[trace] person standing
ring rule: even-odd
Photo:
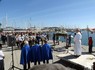
[[[34,65],[37,65],[37,62],[40,66],[41,56],[41,46],[39,45],[37,40],[35,40],[35,45],[31,47],[30,54],[30,58],[31,62],[34,62]]]
[[[69,47],[71,47],[71,34],[69,34]]]
[[[92,53],[93,42],[92,37],[89,37],[88,40],[89,49],[89,53]]]
[[[0,70],[4,70],[4,54],[2,50],[2,44],[0,44]]]
[[[43,42],[45,43],[42,47],[42,59],[44,64],[47,63],[49,63],[49,60],[52,59],[53,59],[51,46],[48,44],[46,40]]]
[[[74,55],[77,57],[81,55],[82,53],[81,42],[82,36],[80,30],[81,29],[76,29],[76,34],[74,38]]]
[[[55,47],[55,32],[53,35],[53,43]]]
[[[59,46],[59,38],[60,40],[59,36],[56,36],[56,44],[57,42]]]
[[[66,47],[64,48],[68,49],[69,45],[69,35],[67,35],[66,40]]]
[[[30,54],[29,56],[30,52],[30,47],[28,43],[28,41],[24,41],[24,45],[21,50],[21,53],[20,64],[24,65],[23,66],[23,70],[27,70],[27,63],[28,65],[28,70],[30,67]]]
[[[41,39],[39,34],[36,35],[36,39],[38,42],[39,45],[40,43],[40,39]]]

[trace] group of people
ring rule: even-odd
[[[76,33],[74,39],[74,55],[76,56],[80,56],[82,53],[82,48],[81,43],[82,35],[80,31],[80,29],[76,29]],[[88,39],[88,52],[91,53],[92,53],[93,41],[92,37],[90,36]]]
[[[35,44],[32,46],[31,47],[26,39],[24,42],[24,44],[21,50],[21,54],[20,65],[21,63],[23,65],[23,69],[26,70],[30,68],[30,62],[33,62],[35,66],[36,65],[38,64],[36,63],[40,64],[41,60],[45,65],[45,63],[49,63],[49,60],[52,59],[53,59],[51,46],[47,43],[47,40],[44,40],[44,44],[41,46],[42,45],[38,44],[38,42],[39,41],[35,40]]]
[[[49,40],[49,38],[48,34],[44,33],[29,33],[25,34],[21,33],[22,34],[17,34],[15,35],[16,39],[16,43],[18,47],[18,48],[22,48],[23,46],[24,39],[25,41],[27,39],[29,41],[29,45],[31,45],[31,47],[34,43],[35,38],[38,42],[38,44],[44,45],[43,44],[44,40]]]
[[[18,48],[22,49],[21,50],[20,64],[24,65],[23,66],[23,69],[25,70],[29,69],[30,67],[30,62],[33,62],[35,66],[37,63],[37,61],[39,65],[41,61],[44,63],[49,63],[49,60],[52,59],[53,59],[51,46],[47,43],[47,40],[49,40],[49,35],[45,33],[35,33],[37,34],[33,33],[11,33],[3,34],[5,33],[0,33],[0,70],[4,70],[4,55],[2,49],[2,45],[7,44],[8,44],[8,39],[7,41],[9,35],[10,36],[14,36],[16,42],[16,46],[17,44]],[[28,64],[28,68],[27,67]]]
[[[34,64],[35,65],[40,64],[41,60],[43,63],[49,63],[49,60],[52,59],[53,59],[51,46],[47,43],[47,40],[49,40],[49,36],[47,34],[47,36],[44,34],[39,34],[33,35],[35,34],[28,34],[30,35],[26,34],[22,34],[20,35],[16,34],[15,36],[17,45],[19,48],[19,45],[21,49],[21,53],[20,64],[24,65],[23,66],[23,69],[26,70],[30,68],[30,62],[33,62]],[[77,58],[78,57],[82,54],[82,50],[81,43],[82,35],[80,31],[80,29],[76,29],[76,32],[74,38],[74,54]],[[0,44],[0,70],[4,70],[4,63],[3,58],[4,60],[4,55],[2,51],[2,44]],[[92,37],[89,37],[88,39],[89,51],[88,49],[89,53],[92,53],[93,42]],[[68,41],[67,39],[68,42],[67,45],[70,46],[71,46],[71,35],[68,35],[67,37]],[[1,40],[5,39],[3,42],[3,44],[4,44],[6,40],[5,36],[2,34]],[[53,42],[55,46],[55,35],[53,35]],[[60,41],[58,39],[60,38],[56,37],[56,41]],[[28,68],[27,66],[28,64]],[[59,45],[59,42],[58,43]]]

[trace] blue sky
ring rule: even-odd
[[[55,26],[59,27],[63,26],[67,28],[75,28],[77,27],[82,28],[86,28],[87,26],[91,28],[95,28],[95,0],[1,0],[0,5],[0,22],[2,23],[2,27],[11,26],[16,27],[25,28],[33,26],[40,27],[50,27]],[[7,15],[7,20],[6,18]]]

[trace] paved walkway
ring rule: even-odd
[[[53,52],[53,60],[50,60],[50,63],[58,61],[60,59],[56,56],[60,54],[65,54],[66,55],[67,54],[67,50],[65,48],[64,49],[65,43],[64,42],[60,42],[60,45],[53,46],[54,51]],[[7,70],[11,67],[12,63],[12,57],[11,53],[12,55],[11,47],[7,47],[5,44],[3,47],[3,49],[5,56],[4,63],[5,61],[5,70]],[[21,51],[19,50],[15,50],[13,51],[14,57],[14,64],[17,68],[18,67],[22,69],[22,65],[20,65],[20,55]],[[83,49],[81,50],[83,50],[83,54],[87,53],[88,51],[88,47],[83,45],[82,44]],[[71,47],[68,49],[69,51],[73,51],[73,46],[74,46],[72,43],[72,47]],[[95,46],[93,49],[94,52],[92,53],[95,54]],[[50,44],[52,44],[52,41],[49,41]],[[31,63],[31,68],[33,65],[33,63]],[[42,61],[41,64],[43,64]],[[19,69],[14,69],[17,70]],[[72,52],[71,54],[73,54]]]

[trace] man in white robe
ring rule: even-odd
[[[82,51],[81,42],[82,36],[79,29],[76,29],[76,34],[74,38],[74,45],[75,43],[74,48],[74,55],[79,56],[81,55]]]

